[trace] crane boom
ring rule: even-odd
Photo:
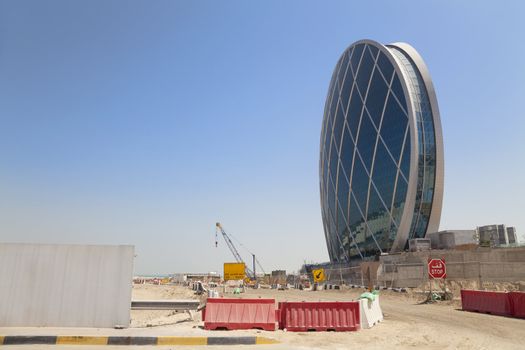
[[[251,269],[250,270],[240,255],[238,251],[230,238],[224,230],[219,222],[217,222],[216,225],[216,229],[220,231],[227,245],[237,262],[245,264],[245,268],[247,275],[251,277],[256,278],[256,277],[254,273]]]

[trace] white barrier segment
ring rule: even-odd
[[[379,300],[379,296],[377,295],[375,300],[371,301],[367,299],[359,299],[360,305],[360,319],[361,329],[367,329],[372,327],[379,322],[383,321],[383,314],[380,305]]]

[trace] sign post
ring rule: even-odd
[[[432,280],[435,279],[446,279],[446,266],[445,259],[443,258],[429,258],[428,261],[428,275],[430,287],[430,296],[429,300],[432,300]]]

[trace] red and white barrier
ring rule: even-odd
[[[356,331],[360,329],[360,314],[358,301],[350,302],[279,302],[279,328],[289,331],[297,331],[301,332],[308,331]]]
[[[525,318],[525,292],[500,292],[490,291],[468,290],[461,290],[462,309],[466,311],[471,311],[511,317]]]
[[[525,292],[510,292],[508,293],[512,310],[512,316],[518,318],[525,318]]]
[[[204,322],[204,328],[208,330],[221,329],[235,330],[238,329],[261,329],[274,332],[276,325],[275,299],[248,299],[226,298],[208,298],[206,306],[202,313]]]

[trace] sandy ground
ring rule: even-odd
[[[321,349],[345,349],[357,347],[361,349],[407,349],[418,347],[429,349],[525,349],[525,320],[483,314],[464,312],[460,310],[460,300],[449,301],[430,304],[422,304],[422,296],[418,294],[397,293],[390,291],[381,291],[381,304],[385,317],[384,322],[370,329],[353,332],[317,332],[299,333],[278,331],[270,332],[253,330],[247,331],[214,331],[223,335],[260,335],[277,339],[283,343],[272,348]],[[364,291],[355,289],[343,290],[309,291],[289,290],[283,291],[264,289],[249,289],[239,297],[251,297],[274,298],[279,301],[353,300]],[[137,326],[147,323],[154,325],[158,330],[168,328],[190,331],[201,331],[200,312],[192,322],[185,314],[174,315],[167,312],[132,311],[132,325]],[[135,299],[172,298],[196,298],[192,291],[182,287],[162,286],[139,286],[134,288],[133,294]]]
[[[181,323],[186,322],[192,318],[196,321],[201,321],[200,312],[190,315],[187,313],[181,312],[149,310],[131,310],[131,327],[136,328],[174,325]],[[132,296],[132,300],[149,300],[172,299],[197,299],[205,301],[205,297],[197,296],[191,289],[177,286],[153,285],[143,284],[145,285],[133,285]]]
[[[386,320],[370,329],[365,329],[358,332],[310,332],[300,333],[279,331],[271,332],[255,330],[239,331],[203,331],[199,312],[192,321],[187,314],[176,314],[164,311],[132,311],[131,328],[121,330],[107,329],[60,329],[40,328],[12,329],[9,334],[56,334],[160,336],[172,335],[177,336],[261,336],[278,339],[281,344],[271,345],[243,346],[213,346],[213,349],[244,349],[248,348],[271,349],[408,349],[416,348],[437,349],[525,349],[525,320],[460,311],[458,300],[431,304],[420,304],[420,295],[382,291],[380,301]],[[255,297],[274,298],[279,301],[353,300],[363,292],[357,289],[343,290],[309,291],[289,290],[283,291],[263,289],[245,291],[241,298]],[[187,288],[175,286],[138,285],[133,288],[133,299],[177,299],[200,298]],[[61,350],[90,348],[86,346],[58,346]],[[103,349],[122,349],[124,346],[104,346]],[[6,346],[2,348],[22,349],[26,346]],[[154,349],[159,347],[140,346],[134,349]],[[50,346],[39,346],[38,349],[57,348]],[[176,347],[161,347],[166,350]],[[203,349],[207,347],[190,347]]]

